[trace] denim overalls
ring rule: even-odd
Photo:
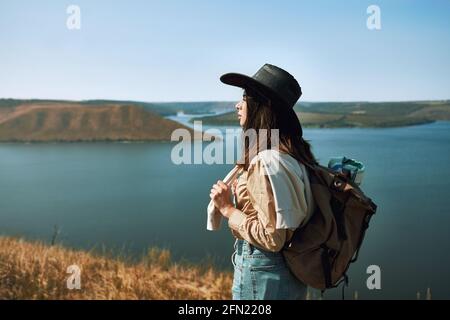
[[[271,252],[262,250],[252,245],[244,240],[236,239],[234,247],[235,250],[232,256],[232,260],[234,267],[234,276],[232,290],[232,296],[233,300],[261,300],[265,299],[274,300],[297,300],[306,298],[307,287],[292,274],[288,268],[281,252]]]

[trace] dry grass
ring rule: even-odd
[[[58,246],[49,246],[42,243],[30,242],[20,239],[0,237],[0,299],[231,299],[232,274],[214,271],[211,267],[184,266],[178,265],[170,261],[170,253],[166,250],[151,249],[146,257],[137,263],[128,263],[118,259],[113,259],[86,252],[72,250]],[[70,274],[66,273],[67,267],[74,264],[79,266],[81,270],[81,289],[68,290],[67,285],[67,280]]]

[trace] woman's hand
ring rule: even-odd
[[[224,217],[229,218],[234,207],[231,198],[231,188],[224,183],[224,182],[220,180],[215,184],[214,184],[212,188],[210,193],[210,197],[213,201],[215,205]]]

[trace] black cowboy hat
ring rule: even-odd
[[[220,79],[223,83],[245,89],[247,91],[252,91],[273,101],[277,101],[282,107],[289,117],[291,117],[297,121],[300,132],[298,133],[301,137],[303,134],[301,123],[293,109],[296,103],[302,94],[301,88],[296,79],[288,72],[276,66],[269,64],[265,64],[251,77],[243,74],[235,73],[227,73],[221,76]]]
[[[227,73],[221,76],[220,79],[223,83],[245,89],[250,89],[267,98],[277,100],[282,104],[289,109],[292,109],[302,93],[300,85],[292,75],[286,71],[276,66],[269,64],[265,64],[251,77],[243,74],[235,73]]]

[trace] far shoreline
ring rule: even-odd
[[[60,140],[38,141],[0,141],[0,145],[37,145],[52,144],[56,145],[71,144],[118,144],[122,145],[147,144],[153,144],[157,143],[162,144],[176,144],[181,142],[179,141],[165,140],[160,140],[77,140],[73,141],[69,140],[68,141]],[[397,129],[424,126],[436,123],[450,123],[448,120],[433,120],[426,122],[395,126],[361,127],[356,126],[334,127],[307,126],[303,126],[304,129],[311,129],[315,130],[320,129],[328,130],[356,129],[364,130],[368,129],[373,130]],[[216,127],[206,124],[211,128],[226,129],[228,128],[233,129],[240,127],[237,125],[219,125]],[[195,139],[196,142],[200,140],[207,144],[208,143],[213,142],[209,140]]]
[[[190,102],[154,103],[134,101],[96,100],[79,101],[59,100],[40,100],[0,99],[0,143],[22,143],[26,144],[49,143],[117,143],[124,144],[166,142],[180,142],[180,139],[173,141],[172,136],[177,128],[188,130],[192,140],[200,140],[209,142],[214,134],[209,134],[208,130],[215,128],[222,130],[228,128],[240,128],[232,102]],[[408,127],[431,124],[437,121],[450,121],[450,100],[438,100],[434,101],[382,102],[298,102],[294,109],[304,129],[383,129]],[[194,121],[201,121],[202,128],[194,130],[193,125]],[[193,131],[201,132],[201,137],[193,133]]]

